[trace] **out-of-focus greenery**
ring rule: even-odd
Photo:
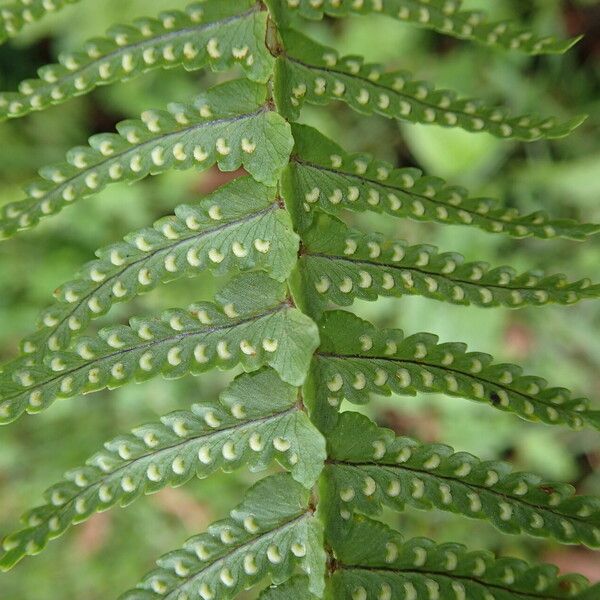
[[[341,106],[328,111],[307,109],[303,117],[351,150],[368,151],[402,165],[417,165],[481,194],[498,196],[523,210],[545,209],[557,216],[566,215],[600,221],[600,9],[596,0],[566,2],[559,0],[468,0],[466,4],[491,11],[496,18],[517,17],[546,32],[588,35],[568,56],[534,58],[493,51],[375,17],[311,24],[312,34],[345,52],[362,53],[367,59],[414,71],[421,77],[519,109],[566,116],[584,112],[593,116],[569,139],[525,145],[428,126],[399,125],[381,118],[361,119]],[[159,554],[172,548],[238,503],[241,492],[256,476],[244,472],[212,478],[137,501],[134,506],[99,515],[52,544],[40,557],[26,560],[9,574],[0,576],[0,598],[10,600],[47,600],[51,598],[108,599],[131,586]],[[31,330],[38,311],[48,303],[52,289],[69,278],[101,247],[221,184],[223,176],[213,172],[200,176],[190,172],[170,174],[128,186],[116,185],[66,211],[34,230],[0,245],[0,360],[11,358],[20,337]],[[156,381],[59,403],[49,411],[0,430],[0,537],[14,528],[22,510],[39,502],[43,490],[116,434],[169,411],[218,394],[231,374],[213,374],[175,381]],[[569,307],[512,311],[457,308],[420,298],[357,304],[356,311],[382,325],[432,331],[445,340],[464,340],[472,347],[524,365],[525,369],[596,399],[600,396],[600,307],[592,303]],[[488,408],[453,399],[431,397],[382,399],[366,408],[383,424],[430,441],[443,441],[486,458],[507,457],[519,468],[536,470],[548,478],[572,481],[581,492],[600,493],[600,452],[597,435],[528,424]],[[60,160],[66,150],[91,134],[112,129],[117,121],[171,101],[187,100],[218,77],[176,70],[150,74],[126,84],[100,89],[89,96],[0,127],[0,204],[20,197],[20,188],[40,165]],[[391,221],[373,216],[354,216],[356,226],[460,251],[468,257],[600,279],[600,238],[587,242],[512,240],[462,228]],[[84,1],[28,29],[26,34],[0,50],[0,89],[10,89],[64,49],[72,49],[110,25],[168,7],[183,8],[183,0]],[[557,548],[550,543],[500,535],[489,526],[443,514],[413,512],[389,517],[408,535],[424,535],[533,559],[551,557],[567,568],[600,573],[600,563],[591,555]],[[220,282],[208,276],[163,287],[116,309],[97,325],[210,297]]]

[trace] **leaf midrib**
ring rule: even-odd
[[[439,571],[429,570],[404,569],[388,567],[372,567],[361,565],[347,565],[343,563],[338,563],[340,571],[365,571],[375,573],[379,572],[387,574],[400,575],[404,573],[423,577],[430,576],[440,577],[452,581],[456,580],[467,581],[471,583],[485,588],[489,588],[512,595],[516,593],[523,598],[528,598],[544,600],[561,600],[561,597],[555,596],[550,596],[546,594],[542,596],[534,593],[522,592],[497,584],[491,583],[486,583],[478,579],[464,575],[454,575]]]
[[[415,266],[403,266],[399,264],[392,264],[385,262],[378,262],[366,259],[354,259],[349,257],[322,253],[313,253],[309,251],[305,255],[326,259],[359,264],[375,267],[392,269],[402,271],[402,270],[415,271],[427,276],[434,276],[442,278],[451,283],[458,283],[478,288],[493,288],[501,290],[524,291],[549,291],[550,288],[543,288],[539,286],[533,287],[520,287],[507,285],[480,283],[458,278],[451,278],[446,274],[433,271],[427,271]],[[551,288],[552,292],[559,292],[564,291],[561,289]],[[469,266],[468,262],[461,266]]]
[[[147,146],[153,145],[170,138],[185,135],[197,130],[214,127],[221,125],[234,123],[257,116],[269,110],[266,106],[262,105],[254,111],[229,117],[225,117],[213,120],[204,120],[194,123],[187,127],[183,127],[157,136],[152,136],[148,139],[125,149],[121,152],[104,157],[98,162],[85,167],[44,193],[44,195],[38,198],[27,197],[16,204],[24,203],[28,205],[14,217],[10,218],[5,217],[1,220],[16,221],[25,214],[33,210],[48,198],[64,190],[70,183],[115,160],[119,160],[133,152],[138,152]],[[95,194],[100,189],[91,189],[75,199],[83,198]],[[126,181],[125,177],[117,181]],[[133,174],[139,178],[138,173]]]
[[[234,547],[228,552],[219,558],[200,569],[194,572],[169,591],[163,599],[169,600],[184,586],[190,585],[195,580],[205,572],[221,564],[226,563],[233,556],[246,548],[271,535],[275,535],[293,527],[305,519],[312,518],[312,511],[308,508],[291,519],[267,531],[261,533],[245,542]]]
[[[395,95],[406,100],[440,112],[443,114],[453,113],[469,119],[480,119],[487,124],[499,125],[515,119],[515,117],[507,117],[503,114],[502,120],[498,121],[492,121],[490,117],[477,112],[470,114],[463,110],[446,108],[440,106],[415,97],[405,92],[400,91],[373,80],[361,74],[355,74],[329,67],[310,64],[295,57],[285,54],[285,58],[291,62],[310,70],[325,72],[335,76],[347,77],[353,79]],[[405,121],[411,121],[402,115],[389,115],[394,118]],[[335,100],[344,100],[343,97],[331,96]],[[376,65],[361,65],[361,70],[370,66]],[[461,99],[465,101],[470,101],[467,99]],[[378,112],[376,108],[373,112]],[[382,114],[387,114],[383,110]],[[388,75],[394,75],[392,72]],[[434,90],[437,92],[443,90]]]
[[[473,10],[467,11],[462,9],[457,11],[450,15],[443,13],[438,6],[430,4],[428,0],[400,0],[404,5],[408,4],[412,9],[417,10],[424,8],[435,14],[440,18],[449,18],[462,25],[467,24],[467,20],[469,15],[474,12],[482,12]],[[382,14],[400,21],[401,22],[408,22],[419,27],[431,28],[446,33],[441,27],[430,23],[423,23],[414,19],[408,20],[399,19],[391,12],[370,10],[368,13]],[[323,13],[332,16],[339,16],[339,13],[335,13],[332,6],[326,4],[319,8]],[[349,9],[350,14],[364,15],[360,8],[355,9],[349,1],[346,6],[339,7],[342,9]],[[473,34],[465,34],[453,30],[451,34],[464,39],[469,39],[473,37]]]
[[[48,330],[47,334],[44,338],[45,341],[50,337],[95,293],[116,278],[120,277],[130,269],[153,258],[160,253],[164,251],[171,251],[195,239],[201,239],[224,230],[238,225],[247,223],[255,219],[259,219],[270,212],[275,211],[278,207],[277,201],[270,204],[270,205],[259,211],[210,229],[205,230],[185,236],[172,243],[163,245],[146,253],[136,260],[125,265],[123,269],[117,271],[99,283],[80,300],[76,303],[73,310],[68,311],[58,324]],[[72,304],[68,304],[67,307],[72,307]],[[31,355],[25,355],[29,359]]]
[[[70,71],[57,81],[40,87],[35,89],[34,94],[40,91],[49,89],[75,78],[90,69],[103,62],[108,61],[124,53],[142,48],[146,46],[152,47],[157,44],[196,32],[206,31],[221,26],[243,19],[257,12],[258,12],[258,4],[243,13],[242,13],[207,23],[200,23],[196,26],[190,26],[172,31],[168,31],[158,35],[140,40],[134,43],[121,46],[106,54],[92,60],[74,71]],[[149,70],[160,65],[145,65],[143,70]],[[94,81],[93,85],[94,87],[105,82]],[[125,77],[137,74],[135,72],[130,74],[125,73]]]
[[[191,337],[201,335],[205,336],[220,331],[235,328],[251,322],[259,321],[264,318],[277,313],[286,308],[290,308],[290,304],[284,301],[276,306],[264,312],[253,315],[230,324],[220,326],[208,327],[204,329],[181,333],[171,337],[167,337],[149,341],[147,343],[126,348],[105,355],[99,356],[69,370],[57,372],[57,375],[32,386],[25,388],[17,393],[4,398],[0,398],[0,403],[3,404],[21,396],[23,394],[28,394],[37,388],[49,385],[56,381],[61,379],[83,369],[89,368],[94,363],[107,360],[114,357],[118,357],[129,352],[140,351],[164,343],[181,340]]]
[[[589,521],[575,515],[571,515],[552,510],[552,507],[537,504],[526,500],[521,497],[516,497],[489,487],[482,485],[464,481],[453,477],[421,469],[396,464],[380,463],[369,461],[353,461],[337,459],[329,459],[328,464],[339,465],[357,468],[364,467],[370,467],[385,470],[402,470],[436,479],[440,479],[475,490],[478,490],[477,494],[488,493],[500,497],[509,502],[517,504],[522,504],[542,512],[546,512],[551,514],[558,518],[563,518],[579,522],[584,526],[589,526]],[[531,528],[526,528],[520,525],[520,528],[531,532]],[[473,516],[477,519],[477,515],[466,515]]]
[[[474,208],[466,207],[461,205],[455,206],[440,200],[435,197],[430,197],[412,190],[399,186],[394,185],[352,173],[331,168],[309,161],[297,156],[291,159],[299,165],[335,175],[359,180],[364,183],[403,193],[409,196],[416,197],[448,209],[459,211],[463,211],[479,219],[483,219],[495,223],[500,223],[504,226],[513,226],[521,223],[526,219],[527,215],[508,221],[503,220],[500,216],[496,217],[492,216],[494,212],[500,209],[493,209],[484,214],[477,212]],[[538,225],[527,223],[527,227],[539,227]],[[540,225],[552,225],[549,221]]]
[[[201,439],[214,437],[227,432],[240,431],[247,427],[263,425],[272,421],[278,421],[286,416],[300,411],[299,407],[295,405],[282,411],[263,416],[258,418],[245,421],[238,424],[226,427],[216,428],[204,433],[183,438],[175,443],[159,448],[154,451],[150,448],[143,454],[123,463],[112,471],[106,473],[99,470],[101,477],[83,488],[79,488],[76,494],[72,496],[69,500],[60,506],[56,506],[54,511],[45,518],[43,522],[48,522],[53,515],[62,511],[70,504],[74,502],[81,496],[90,490],[101,485],[106,480],[128,469],[143,460],[160,455],[196,442]],[[29,529],[37,529],[39,525],[34,527]],[[161,425],[166,428],[164,424]]]
[[[580,411],[568,410],[561,405],[553,403],[531,395],[521,391],[516,390],[500,383],[478,376],[472,373],[466,373],[450,366],[442,366],[431,363],[422,362],[412,359],[389,357],[373,356],[371,357],[353,354],[340,354],[332,352],[318,352],[314,355],[329,358],[347,360],[376,361],[382,361],[396,363],[406,363],[416,366],[447,371],[464,377],[468,377],[482,383],[499,388],[526,399],[535,403],[539,403],[563,413],[582,415],[588,411]]]

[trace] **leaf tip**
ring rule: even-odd
[[[562,48],[559,52],[560,54],[565,53],[575,46],[576,45],[585,37],[584,34],[580,34],[564,41]]]

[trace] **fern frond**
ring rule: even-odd
[[[275,460],[291,472],[295,480],[308,487],[314,484],[321,471],[325,455],[325,442],[297,403],[298,389],[281,381],[274,371],[267,369],[239,376],[221,396],[220,401],[197,404],[188,411],[177,411],[162,418],[160,422],[147,424],[136,429],[130,435],[120,436],[107,443],[104,449],[90,458],[85,467],[68,472],[64,481],[51,487],[45,494],[46,504],[26,513],[23,518],[26,528],[4,539],[4,553],[0,558],[0,567],[7,570],[26,555],[40,552],[50,540],[59,537],[73,524],[83,522],[96,513],[117,505],[126,506],[144,494],[154,493],[165,487],[182,485],[194,476],[204,478],[221,469],[228,472],[246,465],[253,471],[263,470]]]
[[[0,6],[0,44],[15,36],[28,24],[39,20],[48,14],[59,10],[69,5],[79,2],[79,0],[14,0]]]
[[[281,170],[287,163],[293,143],[287,122],[267,106],[267,86],[246,80],[235,80],[216,86],[197,98],[194,105],[171,105],[168,112],[147,110],[142,116],[142,121],[124,121],[117,126],[118,134],[100,134],[90,138],[90,147],[80,147],[69,151],[67,162],[40,170],[41,179],[29,186],[26,199],[4,206],[0,214],[0,238],[10,236],[19,230],[31,228],[42,218],[58,212],[71,203],[97,193],[110,183],[125,181],[130,182],[169,170],[195,168],[203,171],[216,164],[224,171],[233,171],[242,166],[257,180],[268,185],[275,185]]]
[[[550,36],[540,36],[512,21],[488,22],[486,13],[481,11],[461,10],[462,0],[274,0],[282,3],[283,9],[309,19],[321,19],[325,15],[333,17],[345,17],[351,15],[382,14],[412,25],[436,31],[443,34],[461,39],[470,40],[492,47],[520,51],[531,55],[546,54],[562,54],[571,48],[580,38],[560,40]]]
[[[265,589],[259,596],[259,600],[317,600],[317,597],[309,592],[309,579],[305,576],[295,576],[283,584],[276,586],[271,586]]]
[[[290,166],[284,171],[283,186],[286,200],[294,208],[297,220],[307,226],[313,218],[313,206],[333,215],[340,215],[345,209],[360,212],[369,211],[421,221],[432,221],[445,224],[474,226],[489,232],[506,234],[520,238],[531,236],[542,238],[563,237],[582,241],[600,231],[600,225],[579,223],[570,219],[552,220],[544,211],[521,216],[515,209],[500,208],[497,201],[489,198],[469,198],[466,190],[460,187],[447,185],[442,179],[422,175],[421,171],[413,168],[397,169],[387,162],[375,160],[370,155],[346,153],[340,146],[311,127],[295,124],[293,128],[295,147]]]
[[[175,216],[162,218],[149,228],[130,233],[124,242],[112,245],[97,252],[98,259],[87,264],[75,279],[59,287],[55,293],[56,302],[41,314],[38,325],[39,330],[21,343],[21,351],[28,359],[31,355],[66,349],[73,337],[80,334],[91,320],[106,314],[115,303],[122,302],[149,291],[161,283],[198,275],[208,269],[223,274],[259,269],[266,271],[274,279],[284,282],[295,264],[299,239],[293,231],[288,213],[279,206],[274,188],[268,188],[249,177],[242,177],[222,187],[193,205],[182,205],[175,209]],[[141,272],[148,276],[140,278]]]
[[[320,521],[315,517],[309,499],[309,491],[286,475],[275,475],[262,480],[248,492],[244,501],[231,512],[230,518],[215,523],[209,527],[208,532],[188,540],[182,549],[167,554],[158,560],[158,568],[147,575],[137,588],[125,594],[122,600],[150,600],[154,599],[177,600],[183,597],[226,600],[232,599],[239,593],[259,583],[267,576],[279,584],[291,578],[298,568],[308,574],[310,591],[320,596],[323,590],[325,561]]]
[[[267,82],[273,68],[273,59],[264,44],[267,14],[260,11],[255,0],[212,0],[191,5],[184,11],[163,12],[158,18],[139,19],[131,25],[115,26],[106,33],[107,37],[89,40],[81,52],[64,54],[59,57],[60,64],[47,65],[39,70],[39,79],[30,79],[20,83],[19,92],[0,92],[0,121],[43,109],[89,92],[99,86],[130,79],[151,70],[184,66],[188,71],[208,67],[216,71],[222,71],[240,65],[251,80]]]
[[[312,354],[318,343],[318,329],[310,319],[290,304],[285,285],[257,272],[242,275],[231,282],[217,296],[217,303],[202,302],[191,306],[188,311],[174,309],[165,312],[159,317],[131,320],[131,327],[121,326],[106,328],[93,338],[82,338],[75,343],[72,352],[49,353],[41,364],[26,365],[4,371],[0,376],[0,424],[9,423],[25,412],[34,413],[44,410],[58,398],[66,398],[102,389],[119,387],[133,381],[143,381],[161,374],[168,378],[201,373],[214,368],[229,369],[239,365],[249,371],[268,365],[274,368],[283,380],[293,385],[300,385],[304,381]]]
[[[586,400],[491,357],[425,332],[407,336],[399,329],[380,329],[348,312],[327,309],[380,298],[416,295],[460,305],[519,307],[554,303],[566,305],[600,296],[600,283],[469,261],[457,253],[352,229],[344,221],[348,210],[480,229],[516,237],[585,239],[600,232],[600,226],[536,213],[525,214],[421,172],[346,151],[313,128],[297,123],[306,104],[324,106],[339,100],[358,113],[418,124],[437,124],[524,142],[565,137],[583,121],[512,115],[508,110],[431,85],[403,71],[391,72],[358,56],[346,56],[305,36],[307,19],[379,14],[451,36],[534,55],[561,53],[577,41],[540,36],[512,22],[490,22],[484,12],[465,10],[462,0],[196,0],[193,5],[111,28],[104,38],[88,39],[80,52],[65,53],[12,92],[0,92],[0,122],[47,108],[106,85],[164,68],[235,70],[238,77],[210,89],[188,104],[170,104],[166,111],[150,110],[68,152],[64,163],[42,168],[22,200],[0,207],[0,239],[9,237],[116,182],[131,182],[176,168],[246,172],[204,197],[96,252],[96,258],[56,290],[54,303],[41,314],[36,331],[22,340],[18,357],[0,366],[0,425],[46,409],[56,400],[162,377],[169,379],[236,368],[234,380],[219,397],[173,412],[118,436],[44,492],[42,503],[23,515],[21,527],[0,544],[0,570],[8,570],[26,556],[38,554],[54,539],[98,513],[170,487],[240,468],[273,473],[256,483],[230,514],[167,555],[122,600],[233,600],[245,597],[279,600],[598,600],[600,587],[577,575],[562,576],[551,564],[533,567],[522,561],[420,538],[409,540],[374,518],[411,509],[446,511],[492,525],[502,533],[521,534],[600,549],[600,497],[577,496],[575,488],[435,443],[424,443],[381,427],[361,413],[344,411],[341,403],[366,404],[373,395],[444,394],[483,403],[533,422],[600,430],[600,413]],[[207,270],[228,279],[215,298],[89,333],[91,323],[114,306],[181,277],[195,277]],[[78,0],[0,0],[0,42],[48,12]]]
[[[584,576],[572,574],[560,575],[557,567],[547,564],[533,567],[523,560],[510,558],[495,558],[492,553],[483,551],[469,551],[462,545],[454,543],[436,544],[427,538],[415,538],[405,542],[399,533],[380,523],[367,519],[356,519],[347,534],[335,539],[335,549],[338,561],[332,578],[331,593],[336,600],[363,600],[373,598],[485,600],[594,600],[600,591],[600,584],[591,585]]]
[[[529,421],[539,421],[549,424],[564,424],[574,429],[581,429],[585,424],[600,430],[600,411],[590,411],[588,399],[573,398],[569,389],[550,387],[543,378],[522,375],[522,368],[509,364],[493,364],[491,355],[475,352],[468,352],[465,343],[438,343],[438,337],[428,333],[419,333],[406,337],[400,329],[380,330],[352,314],[342,311],[326,312],[320,323],[321,344],[315,358],[317,393],[318,410],[325,412],[327,406],[337,407],[343,398],[355,403],[365,403],[371,394],[385,394],[414,395],[418,392],[446,394],[488,404],[500,410],[511,412]]]
[[[367,115],[378,114],[385,117],[416,123],[435,124],[446,127],[458,127],[473,132],[486,132],[505,139],[513,138],[528,141],[544,138],[550,139],[564,137],[581,124],[585,117],[577,117],[565,123],[558,123],[556,119],[536,116],[511,116],[505,109],[489,106],[479,100],[460,98],[451,90],[436,89],[429,83],[416,80],[407,71],[387,73],[381,65],[363,64],[362,56],[339,57],[334,49],[324,46],[293,30],[288,30],[282,33],[286,53],[277,60],[278,85],[274,88],[279,110],[291,120],[296,120],[304,103],[323,105],[336,101],[345,102],[354,110]]]
[[[566,544],[580,543],[595,548],[600,547],[600,497],[574,496],[574,488],[570,485],[544,482],[540,476],[528,473],[515,473],[507,463],[481,460],[468,453],[458,452],[447,446],[438,444],[423,444],[406,437],[396,437],[392,430],[380,428],[364,415],[352,412],[343,412],[336,426],[327,436],[328,448],[328,463],[324,472],[328,491],[343,519],[347,520],[354,511],[377,515],[385,505],[401,512],[406,505],[425,510],[435,508],[487,521],[503,532],[511,534],[526,533],[533,536],[552,538]]]
[[[506,266],[493,268],[486,262],[465,262],[463,257],[456,253],[439,253],[435,246],[427,245],[410,246],[405,241],[385,241],[381,235],[364,233],[349,229],[343,222],[321,213],[315,220],[312,227],[303,234],[301,257],[298,264],[298,271],[306,291],[304,298],[310,314],[319,314],[330,304],[347,307],[356,299],[375,300],[380,296],[401,297],[405,295],[418,295],[461,305],[476,305],[481,307],[506,306],[511,308],[552,303],[571,304],[583,299],[600,297],[600,285],[594,285],[587,279],[571,283],[562,275],[546,276],[538,271],[517,274],[512,268]]]

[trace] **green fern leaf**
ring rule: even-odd
[[[204,478],[221,469],[231,471],[245,465],[254,471],[262,470],[275,460],[291,472],[295,480],[308,487],[314,484],[321,471],[325,455],[324,440],[297,403],[298,389],[281,381],[273,370],[268,369],[239,376],[222,395],[219,402],[195,404],[190,411],[178,411],[163,417],[160,422],[137,427],[132,434],[118,437],[106,444],[104,449],[90,458],[85,467],[71,471],[62,482],[51,487],[45,494],[46,504],[26,513],[23,518],[26,528],[4,539],[4,553],[0,558],[0,567],[7,570],[26,555],[40,552],[50,540],[59,537],[73,524],[83,522],[96,513],[117,505],[126,506],[144,494],[154,493],[167,486],[181,486],[194,476]]]
[[[296,261],[299,237],[293,232],[289,214],[278,205],[274,188],[268,188],[249,177],[242,177],[224,186],[193,205],[184,205],[177,208],[174,216],[162,218],[153,227],[128,234],[126,241],[97,251],[98,259],[87,264],[76,279],[60,286],[55,293],[56,303],[44,311],[39,320],[39,330],[21,343],[21,351],[29,359],[31,355],[66,349],[74,336],[79,335],[90,321],[108,312],[115,303],[129,300],[138,295],[149,291],[159,284],[187,276],[195,276],[209,269],[221,275],[260,268],[279,281],[285,281]]]
[[[584,117],[577,117],[565,123],[559,123],[553,118],[544,119],[537,116],[511,116],[505,110],[488,106],[478,100],[457,98],[455,91],[437,90],[427,82],[417,81],[407,72],[386,72],[381,65],[363,64],[362,57],[352,56],[340,58],[334,49],[319,44],[299,32],[288,30],[282,34],[287,53],[278,59],[276,68],[280,85],[274,87],[279,110],[291,120],[297,120],[303,103],[323,105],[336,101],[345,102],[354,110],[367,115],[377,114],[387,117],[415,123],[435,124],[447,127],[458,127],[473,132],[486,132],[505,139],[513,138],[528,141],[543,138],[558,138],[566,136],[583,121]]]
[[[27,199],[4,206],[0,214],[0,238],[10,236],[18,230],[31,228],[43,217],[57,213],[69,204],[98,192],[110,183],[118,181],[136,181],[150,174],[158,174],[169,170],[195,168],[203,171],[216,164],[224,171],[234,171],[242,166],[257,180],[268,185],[275,185],[281,170],[287,163],[293,143],[288,126],[282,117],[268,109],[266,86],[245,80],[235,80],[217,86],[197,98],[194,106],[172,105],[169,112],[147,111],[142,116],[144,121],[124,121],[117,127],[119,134],[100,134],[90,138],[91,148],[81,147],[73,149],[67,156],[68,162],[40,170],[41,179],[28,187]]]
[[[438,343],[437,336],[427,333],[417,333],[406,338],[401,330],[378,330],[369,323],[348,312],[334,311],[325,314],[320,324],[321,345],[316,355],[313,376],[314,387],[310,399],[322,414],[328,408],[335,409],[344,398],[354,403],[365,403],[371,394],[385,394],[414,395],[418,392],[441,393],[485,403],[504,411],[511,412],[527,420],[555,424],[564,424],[578,430],[585,425],[600,429],[600,411],[589,410],[587,400],[572,397],[568,389],[548,387],[546,380],[537,377],[523,376],[521,368],[510,364],[493,364],[491,355],[467,351],[466,345],[461,343]]]
[[[557,567],[548,564],[532,567],[523,560],[510,558],[495,558],[491,552],[469,551],[462,545],[453,543],[437,544],[425,538],[416,538],[404,542],[400,534],[381,523],[366,519],[356,519],[348,533],[336,540],[336,552],[338,560],[331,584],[332,597],[338,600],[365,600],[369,598],[389,599],[396,598],[416,600],[420,599],[493,600],[594,600],[600,591],[600,583],[593,586],[582,575],[560,575]]]
[[[317,597],[309,592],[309,579],[305,576],[296,576],[282,584],[277,586],[271,586],[264,590],[259,596],[259,600],[317,600]]]
[[[515,209],[498,208],[496,200],[486,198],[469,198],[464,188],[446,185],[440,178],[425,176],[417,169],[395,169],[391,164],[373,159],[367,154],[347,154],[335,143],[311,127],[295,124],[292,128],[295,146],[291,165],[284,171],[283,189],[286,200],[295,213],[296,220],[305,227],[311,222],[315,207],[334,215],[340,215],[345,209],[360,212],[369,211],[421,221],[432,221],[446,224],[469,225],[494,233],[502,232],[515,237],[535,236],[541,238],[563,237],[582,240],[600,231],[600,225],[579,223],[573,220],[552,220],[543,211],[521,216]]]
[[[539,476],[527,473],[512,473],[509,464],[491,461],[484,462],[471,455],[440,444],[423,444],[406,437],[396,437],[391,430],[380,428],[365,416],[352,412],[340,414],[337,426],[328,434],[328,462],[324,474],[331,503],[346,521],[353,511],[377,515],[385,505],[401,512],[406,505],[427,510],[434,508],[488,521],[501,531],[511,534],[526,533],[533,536],[553,538],[565,544],[581,543],[594,548],[600,548],[600,497],[574,496],[574,489],[569,485],[544,482]]]
[[[4,43],[6,40],[15,36],[24,28],[26,24],[37,21],[41,19],[48,14],[64,8],[65,6],[79,2],[79,0],[14,0],[0,6],[0,43]]]
[[[207,600],[230,600],[242,591],[259,583],[268,575],[276,584],[290,579],[298,568],[309,576],[309,590],[320,597],[323,590],[325,559],[322,543],[322,528],[309,502],[309,492],[287,475],[275,475],[261,481],[248,492],[244,501],[231,513],[231,517],[210,526],[207,533],[191,538],[182,549],[167,554],[158,560],[158,569],[147,575],[138,588],[124,595],[121,600],[150,600],[155,599],[178,600],[184,597],[197,597]]]
[[[126,80],[151,70],[183,65],[188,71],[208,67],[219,72],[240,65],[249,78],[255,81],[266,82],[273,71],[273,59],[264,44],[267,14],[260,11],[255,0],[213,0],[190,5],[185,12],[171,11],[163,13],[157,18],[138,19],[133,25],[112,27],[107,33],[107,37],[88,40],[83,52],[63,54],[60,58],[60,64],[48,65],[39,70],[39,80],[25,80],[19,87],[19,92],[0,93],[0,121],[8,118],[19,117],[89,92],[98,86]]]
[[[336,17],[345,17],[351,15],[382,14],[412,25],[434,30],[440,33],[462,39],[471,40],[492,47],[519,51],[530,54],[563,54],[581,39],[558,40],[550,36],[541,37],[513,22],[508,21],[496,22],[489,22],[485,12],[461,10],[462,0],[274,0],[282,3],[282,15],[287,10],[293,15],[297,13],[304,18],[321,19],[325,15]]]
[[[434,124],[524,141],[563,138],[583,121],[512,115],[507,110],[436,87],[403,71],[393,72],[353,55],[346,56],[305,36],[308,20],[378,14],[448,35],[534,55],[561,53],[577,41],[543,37],[512,22],[490,22],[484,12],[465,10],[463,0],[197,0],[193,5],[111,28],[104,37],[87,40],[80,52],[67,53],[10,92],[0,92],[0,121],[42,110],[111,83],[126,81],[152,70],[175,68],[238,72],[187,104],[175,104],[117,124],[116,133],[94,135],[87,146],[73,148],[62,163],[42,168],[22,199],[0,207],[0,239],[9,237],[116,182],[131,182],[174,169],[245,171],[245,175],[102,250],[72,279],[56,289],[54,303],[41,314],[36,331],[22,341],[18,357],[0,366],[0,425],[48,408],[55,400],[144,381],[160,375],[168,379],[234,368],[236,377],[220,396],[169,414],[119,436],[45,492],[42,503],[25,514],[21,527],[0,543],[0,570],[8,570],[26,556],[38,553],[73,526],[115,506],[126,506],[144,495],[242,467],[271,474],[254,485],[229,516],[158,560],[158,565],[123,600],[232,600],[244,597],[283,600],[598,600],[600,587],[577,575],[561,576],[553,565],[531,567],[522,561],[419,538],[408,540],[374,518],[411,509],[440,510],[488,523],[504,534],[522,534],[600,549],[600,497],[577,496],[574,488],[439,444],[424,443],[382,428],[363,414],[342,410],[342,403],[366,404],[373,395],[444,394],[480,402],[533,422],[600,430],[600,412],[565,388],[557,388],[511,364],[495,364],[491,355],[469,351],[464,343],[440,342],[435,334],[382,329],[334,307],[412,294],[461,305],[518,307],[570,303],[600,296],[600,283],[467,261],[461,255],[349,228],[347,210],[467,227],[516,237],[585,239],[600,232],[600,225],[516,210],[421,172],[346,151],[314,129],[297,123],[305,105],[327,106],[339,100],[358,113],[418,124]],[[194,277],[207,270],[228,279],[213,300],[96,330],[90,323],[121,303],[180,277]],[[45,14],[78,0],[0,0],[0,42]]]
[[[310,315],[318,315],[330,304],[347,307],[356,299],[375,300],[380,296],[401,297],[405,295],[419,295],[456,304],[489,307],[501,305],[512,308],[552,303],[571,304],[583,299],[600,297],[600,285],[592,285],[588,279],[570,284],[563,275],[546,276],[538,271],[518,274],[510,267],[490,268],[488,263],[478,262],[465,263],[463,257],[456,253],[438,253],[436,246],[426,245],[409,246],[405,241],[384,241],[381,235],[369,235],[347,228],[344,223],[332,217],[322,214],[317,217],[312,228],[303,234],[302,255],[298,264],[298,271],[305,290],[304,299]]]
[[[119,387],[133,381],[143,381],[160,374],[169,378],[201,373],[214,368],[229,369],[241,364],[246,371],[255,370],[265,365],[273,367],[284,381],[296,386],[303,383],[314,350],[318,344],[318,333],[315,324],[291,304],[286,295],[286,286],[259,272],[242,275],[233,281],[217,295],[217,304],[203,302],[195,304],[187,311],[173,309],[162,314],[159,318],[133,319],[130,327],[120,326],[103,329],[98,337],[82,338],[75,343],[72,352],[49,353],[42,364],[25,365],[15,370],[8,369],[0,375],[0,423],[9,423],[25,412],[34,413],[44,410],[58,398],[67,398],[105,388]]]

